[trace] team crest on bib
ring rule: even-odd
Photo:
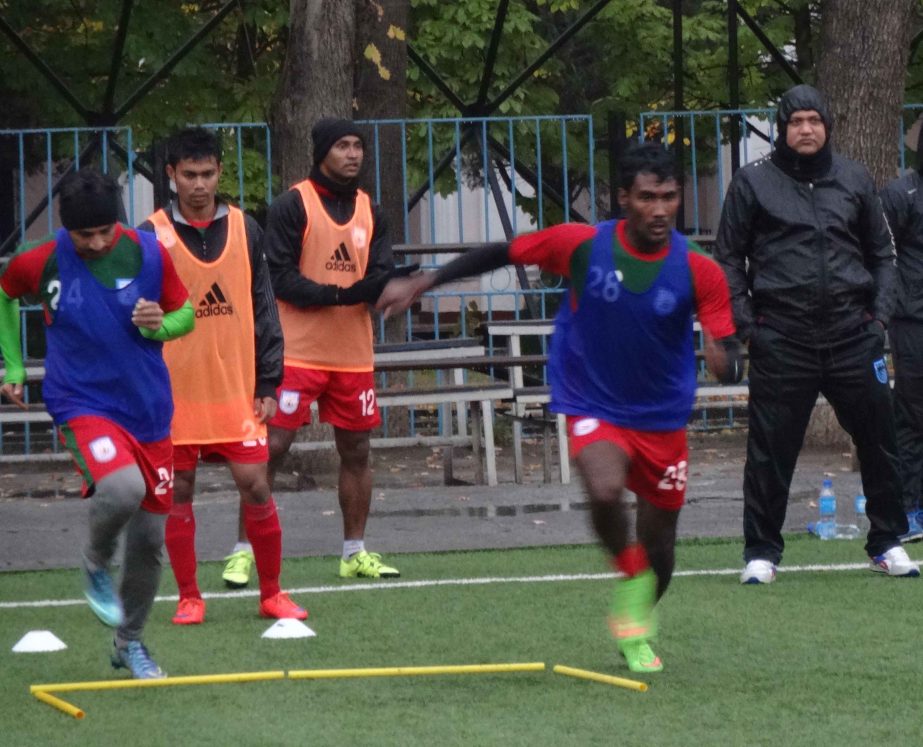
[[[888,373],[885,360],[883,357],[874,361],[873,364],[876,377],[880,383],[885,384],[888,382]]]
[[[595,418],[582,418],[574,423],[573,428],[573,435],[577,437],[585,436],[596,430],[600,425],[600,421]]]
[[[357,226],[352,229],[352,242],[355,248],[360,251],[364,249],[366,245],[368,236],[365,227]]]
[[[297,409],[300,399],[300,394],[295,391],[282,390],[279,400],[279,409],[285,414],[289,415],[294,413]]]
[[[176,244],[176,235],[172,228],[161,226],[157,226],[155,229],[155,233],[157,238],[165,248],[170,249]]]
[[[115,457],[117,452],[115,444],[109,436],[104,436],[95,439],[89,443],[89,449],[95,461],[99,463],[106,463],[112,461]]]
[[[676,307],[677,303],[677,299],[674,293],[664,288],[660,288],[656,293],[654,301],[654,309],[657,314],[664,316],[672,312]]]

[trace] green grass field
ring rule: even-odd
[[[80,722],[32,698],[29,684],[117,678],[107,660],[108,633],[83,604],[19,606],[18,602],[80,599],[77,571],[0,574],[0,745],[58,745],[486,745],[917,745],[923,737],[916,697],[923,683],[919,659],[922,580],[888,579],[864,570],[841,567],[865,561],[860,542],[830,542],[792,537],[778,582],[771,587],[742,587],[736,578],[741,566],[739,542],[683,542],[678,549],[677,577],[661,606],[661,634],[655,649],[666,663],[664,673],[642,677],[651,688],[641,693],[551,673],[555,663],[631,678],[606,631],[605,615],[612,586],[600,551],[586,546],[521,550],[393,556],[405,576],[394,585],[339,583],[333,558],[286,561],[283,582],[308,609],[316,639],[262,640],[269,621],[258,618],[256,596],[210,598],[206,625],[188,629],[170,625],[174,601],[157,602],[146,639],[158,662],[172,675],[326,668],[417,666],[509,662],[546,662],[547,671],[535,673],[273,682],[69,693],[60,696],[87,711]],[[11,653],[11,648],[27,631],[49,629],[69,645],[66,651],[40,654]],[[203,564],[200,575],[205,592],[222,592],[219,565]],[[161,594],[176,593],[167,569]],[[830,570],[796,570],[810,564],[840,566]]]

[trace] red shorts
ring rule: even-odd
[[[266,437],[238,442],[228,442],[205,444],[192,444],[174,445],[174,467],[176,471],[183,471],[194,470],[199,459],[206,462],[225,462],[237,464],[250,464],[267,463],[269,458],[268,443]]]
[[[311,421],[310,406],[313,401],[318,401],[320,421],[349,431],[368,431],[380,425],[381,420],[375,396],[373,372],[344,372],[305,368],[285,365],[282,385],[278,389],[278,410],[269,425],[288,430],[295,430]]]
[[[165,514],[171,510],[173,495],[173,447],[169,437],[156,442],[140,443],[127,431],[112,421],[98,416],[78,416],[59,428],[59,436],[63,444],[69,450],[84,481],[83,497],[91,496],[96,483],[119,469],[134,465],[139,468],[143,476],[147,490],[141,507],[152,513]]]
[[[688,474],[688,450],[685,429],[663,432],[635,430],[618,426],[595,418],[567,415],[570,448],[574,457],[590,444],[600,441],[613,443],[626,453],[630,460],[630,464],[626,482],[628,489],[657,507],[667,510],[678,510],[683,506]]]

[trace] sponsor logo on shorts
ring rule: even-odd
[[[595,418],[583,418],[573,423],[573,435],[577,437],[586,436],[600,427],[600,421]]]
[[[210,289],[199,302],[195,314],[196,319],[202,318],[233,315],[234,311],[232,306],[227,300],[218,283],[213,283]]]
[[[672,312],[676,307],[677,303],[677,299],[674,293],[661,287],[656,293],[654,301],[654,310],[659,315],[664,316]]]
[[[280,395],[279,402],[279,410],[285,414],[290,415],[294,413],[298,407],[300,399],[300,395],[298,392],[294,391],[283,390]]]
[[[95,461],[99,463],[106,463],[111,461],[116,457],[117,451],[115,444],[109,436],[104,436],[95,439],[89,443],[89,449]]]
[[[257,439],[251,440],[244,440],[241,444],[243,448],[255,448],[258,446],[262,447],[266,445],[266,438],[261,437]]]
[[[341,242],[330,257],[324,267],[328,270],[332,270],[342,272],[356,272],[357,268],[356,264],[352,259],[345,244]]]
[[[888,383],[888,373],[885,360],[883,357],[876,360],[873,363],[875,374],[878,381],[883,384]]]

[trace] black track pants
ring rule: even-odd
[[[923,323],[895,319],[889,329],[895,374],[894,389],[894,404],[900,471],[903,493],[903,507],[906,512],[916,511],[920,506],[923,472]]]
[[[856,443],[870,527],[865,550],[875,556],[899,543],[897,536],[907,531],[907,520],[902,508],[895,429],[889,382],[883,359],[884,335],[874,322],[850,337],[822,347],[797,342],[766,326],[757,327],[750,341],[749,431],[744,479],[744,560],[765,559],[778,564],[784,547],[781,531],[786,513],[791,481],[810,415],[818,396],[821,392],[833,407],[839,422]]]

